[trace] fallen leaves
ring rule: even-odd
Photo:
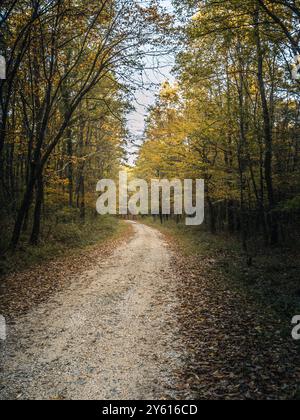
[[[285,321],[275,317],[271,309],[262,307],[247,295],[231,288],[230,284],[217,268],[215,259],[200,260],[196,257],[184,257],[177,251],[174,260],[178,281],[178,295],[180,299],[179,319],[186,349],[185,371],[182,377],[182,397],[192,399],[251,399],[260,400],[289,399],[296,398],[300,380],[300,366],[299,349],[289,337],[284,337],[281,333]]]

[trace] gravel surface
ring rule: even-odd
[[[105,260],[95,261],[94,269],[74,277],[65,289],[56,293],[45,303],[41,303],[22,316],[10,323],[8,330],[8,338],[1,350],[2,364],[0,388],[0,399],[101,399],[110,400],[178,398],[177,391],[177,374],[182,368],[184,360],[176,311],[178,303],[176,295],[176,274],[172,268],[172,253],[160,233],[146,226],[133,223],[134,235],[130,242],[119,247]]]

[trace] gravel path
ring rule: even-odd
[[[95,269],[73,279],[69,288],[55,294],[45,303],[38,306],[9,326],[7,341],[2,349],[3,367],[1,371],[0,399],[100,399],[111,400],[176,398],[176,372],[182,367],[183,359],[176,316],[177,299],[176,294],[176,274],[172,269],[172,254],[160,233],[146,226],[133,223],[135,234],[130,242],[121,246],[105,261],[95,261]]]

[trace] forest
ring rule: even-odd
[[[291,319],[300,308],[299,261],[300,197],[300,4],[298,0],[21,0],[0,0],[0,287],[14,292],[1,300],[4,315],[30,309],[44,292],[62,287],[55,258],[71,257],[61,265],[72,272],[89,265],[92,257],[78,256],[78,248],[89,252],[91,246],[101,245],[99,253],[106,258],[114,240],[140,235],[154,265],[138,274],[128,273],[129,278],[140,278],[158,267],[154,264],[169,266],[169,260],[157,262],[160,256],[154,254],[155,242],[161,258],[165,257],[163,245],[147,229],[159,231],[189,259],[175,264],[181,289],[186,292],[179,317],[191,356],[188,382],[195,393],[210,398],[242,396],[248,398],[300,398],[295,378],[300,370],[292,367],[300,348],[283,346],[288,334],[290,340]],[[202,227],[185,227],[186,215],[160,214],[153,217],[138,216],[136,227],[124,223],[125,216],[101,216],[96,212],[97,182],[102,179],[118,179],[119,171],[127,171],[130,177],[145,180],[205,180],[205,221]],[[231,358],[240,351],[234,336],[224,351],[223,365],[245,366],[243,373],[229,373],[238,386],[199,385],[202,370],[207,382],[225,378],[216,368],[195,367],[195,360],[208,351],[214,354],[210,328],[207,346],[199,343],[199,329],[207,313],[196,313],[199,301],[218,320],[232,316],[224,328],[226,338],[234,332],[233,320],[242,328],[241,314],[247,300],[246,321],[251,324],[255,355],[251,354],[251,368]],[[144,104],[143,133],[139,137],[128,122],[146,91],[153,95],[152,104]],[[255,334],[262,334],[267,317],[275,314],[276,320],[266,333],[272,350],[259,351],[262,341]],[[160,84],[163,72],[161,56],[173,62],[169,76]],[[270,360],[284,360],[282,371],[265,372]],[[124,250],[117,269],[126,274],[129,250]],[[50,265],[44,276],[34,271],[48,261]],[[147,81],[149,72],[159,75],[157,84]],[[228,279],[229,293],[224,291],[220,273]],[[272,341],[280,329],[285,338],[279,342]],[[241,345],[245,354],[249,351],[243,335]],[[237,298],[236,305],[231,300],[240,293],[248,297]],[[165,286],[166,277],[160,278],[163,267],[157,276]],[[109,272],[105,278],[115,279],[115,273]],[[182,391],[179,398],[187,398],[187,391]],[[51,278],[51,269],[57,278],[57,284]],[[26,303],[20,303],[25,288]],[[210,285],[201,284],[207,276]],[[140,258],[141,247],[134,250]]]
[[[86,207],[95,207],[95,170],[98,179],[115,176],[120,166],[126,164],[126,145],[130,136],[126,122],[134,86],[135,70],[143,71],[143,60],[148,44],[159,52],[167,36],[175,38],[180,47],[176,55],[175,83],[165,82],[148,114],[145,135],[134,170],[142,178],[200,178],[206,181],[207,222],[212,233],[226,229],[231,233],[240,232],[245,250],[249,236],[261,236],[266,246],[294,240],[299,222],[299,91],[298,61],[299,53],[298,32],[299,8],[296,1],[249,1],[175,2],[176,17],[161,10],[152,2],[148,9],[140,7],[137,2],[123,2],[97,1],[84,4],[65,1],[1,1],[1,50],[7,62],[7,79],[1,81],[1,222],[4,228],[1,248],[16,249],[22,237],[33,245],[39,244],[43,224],[54,214],[66,213],[79,222],[85,219]]]
[[[266,246],[295,240],[299,226],[299,84],[297,61],[299,53],[293,26],[299,18],[299,10],[294,2],[272,2],[272,7],[262,2],[216,1],[203,3],[199,11],[193,15],[184,32],[185,50],[178,54],[175,70],[177,81],[173,84],[167,82],[163,85],[155,105],[150,109],[145,136],[146,140],[141,149],[137,163],[137,172],[142,178],[153,177],[204,179],[206,184],[207,225],[212,233],[226,229],[231,233],[240,232],[245,251],[249,238],[262,239]]]
[[[100,1],[83,2],[56,1],[1,1],[1,52],[6,62],[6,79],[1,81],[1,139],[0,143],[1,205],[1,254],[16,250],[21,241],[36,246],[41,241],[50,239],[48,230],[66,218],[79,224],[85,221],[87,210],[95,209],[97,179],[114,177],[126,158],[125,148],[128,137],[125,118],[130,108],[130,99],[135,83],[133,76],[136,71],[142,71],[142,58],[145,53],[145,46],[157,43],[160,27],[168,25],[168,17],[158,15],[156,6],[143,7],[132,1]]]

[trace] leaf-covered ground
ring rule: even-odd
[[[248,297],[227,287],[222,275],[214,270],[214,260],[209,259],[199,261],[195,258],[185,259],[178,257],[177,262],[179,273],[183,283],[178,291],[181,299],[180,320],[185,341],[188,352],[185,375],[188,395],[192,392],[193,398],[214,399],[286,399],[295,398],[298,392],[300,373],[299,348],[292,339],[281,335],[282,320],[274,318],[274,314],[263,308],[258,308],[256,302],[249,301]]]
[[[186,252],[186,242],[176,234],[176,228],[161,227],[157,226],[167,235],[171,245],[175,250],[176,256],[174,262],[179,279],[177,292],[180,300],[179,316],[182,334],[187,354],[181,387],[185,388],[184,397],[195,399],[284,399],[300,399],[300,344],[291,339],[291,319],[282,311],[275,310],[272,299],[261,301],[256,294],[249,290],[240,283],[236,284],[232,270],[240,270],[240,261],[235,260],[226,249],[216,251],[211,247],[201,252],[199,248]],[[243,269],[247,280],[257,269]],[[227,273],[223,266],[225,262],[232,267]],[[290,287],[293,295],[295,281]],[[286,292],[286,287],[282,287],[282,293]]]

